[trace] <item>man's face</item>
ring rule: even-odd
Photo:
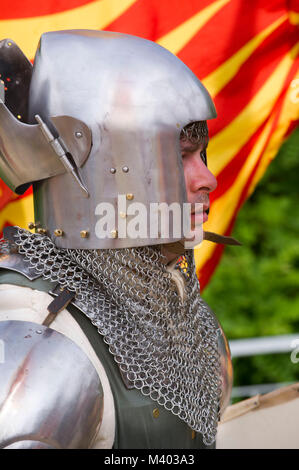
[[[217,188],[217,180],[207,167],[205,161],[207,143],[198,142],[194,143],[187,139],[181,139],[180,143],[183,163],[188,202],[192,204],[199,203],[203,204],[203,215],[194,213],[194,207],[191,205],[191,227],[192,229],[203,220],[203,222],[206,222],[208,218],[207,212],[209,208],[209,193]]]

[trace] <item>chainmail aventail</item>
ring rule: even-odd
[[[186,252],[187,267],[186,284],[186,302],[182,301],[170,274],[166,269],[160,246],[106,250],[57,249],[49,237],[18,228],[18,235],[14,238],[19,252],[45,279],[58,283],[63,287],[76,293],[76,302],[95,326],[103,337],[122,372],[133,386],[187,423],[192,429],[202,434],[204,443],[208,446],[215,441],[219,414],[219,406],[221,390],[220,367],[220,359],[218,349],[218,336],[220,332],[210,311],[200,296],[192,250]]]

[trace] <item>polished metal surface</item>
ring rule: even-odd
[[[221,369],[222,387],[222,393],[220,403],[220,416],[226,408],[230,403],[232,390],[233,380],[233,369],[230,350],[228,342],[226,337],[220,325],[219,325],[221,332],[219,339],[219,348]]]
[[[27,187],[28,183],[47,178],[66,172],[65,167],[58,156],[42,134],[40,124],[31,125],[23,123],[16,119],[3,102],[0,99],[0,176],[9,187],[18,194],[22,194]],[[79,127],[80,129],[87,128],[80,120],[71,119],[67,116],[58,116],[55,121],[61,129],[67,130],[65,136],[61,134],[62,139],[67,142],[78,139],[75,136],[75,130]],[[90,149],[91,143],[91,137],[88,129],[86,137],[80,140],[82,143],[82,156],[77,155],[81,153],[79,146],[74,158],[83,164]]]
[[[38,441],[26,440],[21,440],[16,442],[5,447],[4,449],[54,449],[53,447],[43,442]]]
[[[27,122],[29,89],[32,72],[32,65],[14,41],[10,39],[4,39],[0,41],[0,80],[2,80],[4,85],[3,89],[4,95],[0,96],[14,116],[23,122]]]
[[[75,163],[78,168],[82,167],[89,155],[91,147],[92,141],[92,137],[90,129],[81,121],[70,116],[53,116],[51,120],[60,135],[60,139],[64,142],[66,148],[72,156]]]
[[[1,79],[0,81],[0,101],[1,99],[4,103],[5,95],[5,88],[4,83]]]
[[[9,254],[4,254],[0,255],[0,271],[1,268],[10,270],[24,275],[27,279],[32,280],[39,278],[41,274],[35,271],[35,270],[28,262],[26,263],[23,256],[17,253],[11,253]]]
[[[0,177],[12,190],[19,194],[23,193],[22,186],[27,183],[49,177],[59,173],[63,173],[65,170],[55,153],[45,140],[40,130],[38,125],[29,125],[18,121],[8,109],[3,102],[0,102]]]
[[[36,441],[31,444],[31,448],[41,445],[45,447],[58,448],[90,448],[102,421],[103,395],[101,384],[97,372],[83,351],[72,341],[63,335],[51,329],[35,323],[20,321],[1,321],[0,326],[0,336],[3,346],[4,353],[0,363],[0,448],[24,448],[24,441]]]
[[[40,129],[46,140],[51,146],[65,168],[66,171],[71,174],[75,181],[84,192],[87,197],[88,195],[88,191],[82,180],[77,168],[73,163],[73,157],[69,156],[70,152],[65,146],[59,138],[55,138],[46,124],[44,123],[39,115],[35,115],[35,118],[39,125]],[[78,137],[78,131],[72,133],[72,137]],[[80,138],[84,135],[80,132]],[[76,146],[74,146],[75,151],[77,152]]]
[[[118,195],[133,194],[135,198],[127,203],[128,207],[135,202],[142,203],[148,209],[151,202],[182,203],[187,202],[179,142],[180,132],[185,125],[194,121],[216,118],[214,105],[207,91],[194,74],[175,56],[154,42],[124,34],[99,31],[76,30],[46,33],[42,36],[35,60],[30,90],[29,119],[32,124],[38,113],[51,130],[50,116],[67,115],[83,121],[92,132],[92,149],[80,173],[91,197],[85,198],[68,173],[61,174],[34,184],[36,217],[52,236],[57,226],[63,230],[64,236],[55,239],[56,246],[64,248],[120,248],[178,241],[170,227],[169,237],[161,239],[148,236],[136,239],[115,237],[115,233],[119,233],[117,202]],[[111,221],[110,238],[98,238],[95,231],[96,225],[100,218],[95,208],[102,202],[111,204],[115,209],[115,218]],[[89,232],[89,238],[83,238],[79,235],[83,229]],[[150,226],[150,210],[146,226]],[[128,214],[128,223],[135,217]]]

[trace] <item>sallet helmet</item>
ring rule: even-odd
[[[153,206],[159,212],[158,204],[165,203],[169,208],[174,203],[182,207],[187,200],[179,140],[182,129],[190,122],[208,120],[216,117],[215,107],[209,93],[193,73],[180,59],[154,42],[125,34],[101,31],[72,30],[46,33],[42,35],[35,58],[28,98],[28,117],[26,123],[19,121],[2,102],[0,109],[0,176],[14,191],[21,193],[33,182],[35,219],[55,242],[57,247],[86,249],[119,248],[175,242],[183,238],[183,216],[179,223],[179,232],[171,223],[166,237],[160,224],[156,233],[151,233]],[[142,237],[127,237],[127,227],[136,225],[136,213],[145,208],[145,223]],[[102,236],[103,230],[108,236]]]

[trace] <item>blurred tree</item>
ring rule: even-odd
[[[297,333],[299,338],[299,245],[298,241],[299,225],[299,201],[298,196],[299,176],[299,130],[297,128],[283,145],[253,194],[240,211],[232,234],[243,243],[242,247],[226,247],[222,260],[209,285],[203,293],[204,298],[215,312],[229,340],[238,338]],[[264,383],[299,381],[299,364],[292,364],[289,354],[234,359],[234,386]]]

